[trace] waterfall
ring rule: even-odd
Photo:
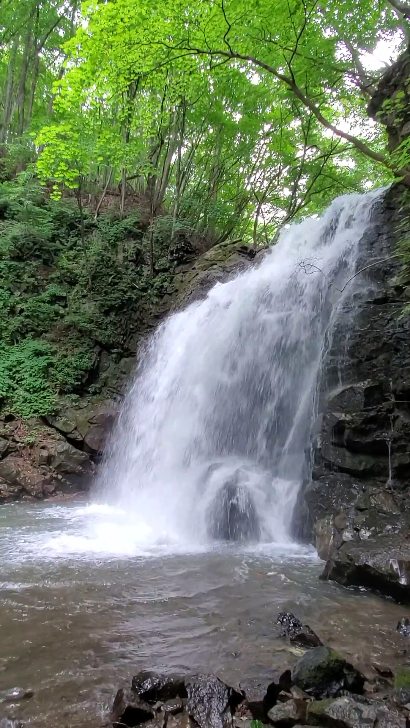
[[[283,230],[279,240],[261,263],[223,284],[217,284],[204,299],[169,317],[157,330],[143,354],[138,373],[128,395],[103,468],[98,490],[100,499],[125,509],[148,538],[204,542],[219,539],[288,543],[292,511],[305,468],[323,353],[328,345],[332,327],[346,297],[351,296],[355,280],[342,289],[355,271],[358,245],[368,223],[376,193],[365,195],[350,195],[337,198],[320,219],[309,219]]]

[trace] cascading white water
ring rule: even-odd
[[[129,393],[100,479],[99,498],[126,509],[144,538],[161,541],[166,539],[197,543],[224,535],[224,524],[218,523],[218,510],[224,509],[221,494],[226,484],[234,484],[237,513],[252,509],[257,522],[252,535],[262,541],[287,542],[293,506],[303,475],[312,422],[319,373],[324,350],[343,298],[352,294],[352,284],[341,294],[339,290],[354,273],[359,241],[367,225],[375,194],[346,196],[336,199],[321,219],[309,219],[282,232],[280,240],[260,264],[224,284],[215,285],[206,298],[173,315],[160,326],[144,354],[138,375]]]

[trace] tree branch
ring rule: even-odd
[[[407,20],[410,20],[410,6],[404,2],[400,0],[387,0],[388,3],[399,13]]]
[[[248,62],[266,71],[285,84],[302,103],[306,108],[310,110],[322,126],[326,128],[337,136],[349,142],[355,148],[366,156],[392,169],[394,169],[386,156],[373,150],[365,143],[356,137],[335,127],[331,122],[327,120],[312,99],[308,98],[304,92],[300,89],[292,78],[281,73],[268,64],[252,56],[235,52],[220,50],[211,51],[195,47],[186,47],[185,50],[197,55],[219,56]],[[394,170],[400,175],[405,175],[405,170]]]

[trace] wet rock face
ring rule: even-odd
[[[370,588],[392,598],[398,602],[410,604],[410,543],[403,540],[401,536],[381,537],[371,541],[353,542],[345,542],[341,548],[332,555],[326,565],[322,578],[336,581],[345,586],[361,586]],[[407,629],[406,625],[400,625],[400,631]]]
[[[368,110],[369,115],[386,126],[389,140],[389,151],[393,152],[410,133],[410,97],[408,83],[408,79],[410,75],[410,55],[407,49],[383,76],[377,88],[373,94]]]
[[[260,537],[260,528],[258,515],[251,494],[247,488],[234,480],[225,484],[217,493],[207,513],[208,533],[210,537],[217,540],[234,541],[258,541]]]
[[[408,490],[410,482],[410,351],[408,344],[410,337],[410,317],[401,315],[408,303],[410,290],[407,282],[399,279],[400,261],[394,256],[400,237],[409,231],[409,210],[403,210],[403,189],[397,186],[390,190],[376,203],[371,224],[359,245],[358,271],[373,261],[381,262],[360,273],[352,283],[351,295],[344,302],[323,367],[319,405],[320,415],[312,445],[312,479],[302,488],[295,514],[295,535],[313,541],[321,558],[327,560],[342,547],[345,555],[349,542],[362,543],[388,536],[402,538],[410,530],[410,502]]]

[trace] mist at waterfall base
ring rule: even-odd
[[[292,511],[302,479],[308,475],[307,462],[321,363],[344,298],[351,294],[354,283],[339,292],[354,273],[359,242],[367,224],[375,195],[347,196],[336,199],[321,219],[309,219],[284,231],[270,253],[260,263],[225,284],[217,284],[203,301],[195,302],[163,323],[150,341],[116,429],[91,510],[95,518],[87,538],[89,548],[107,550],[114,541],[114,552],[150,548],[201,549],[225,537],[223,518],[227,518],[226,485],[232,487],[237,512],[244,517],[245,531],[232,540],[258,542],[261,549],[270,544],[292,547],[291,526]]]

